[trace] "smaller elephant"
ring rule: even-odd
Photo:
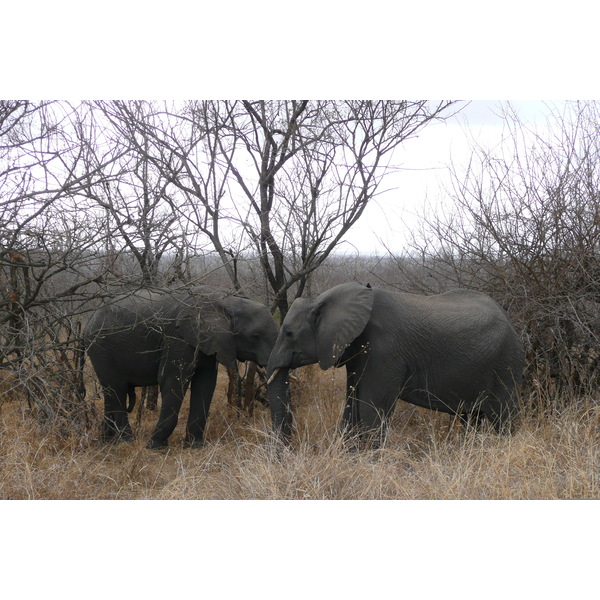
[[[190,386],[190,408],[184,444],[195,447],[203,445],[205,426],[216,383],[218,363],[234,368],[236,360],[251,361],[265,367],[277,335],[277,328],[270,312],[263,304],[202,285],[191,292],[173,292],[141,290],[119,298],[95,311],[84,330],[84,344],[104,393],[105,402],[103,434],[105,440],[131,440],[132,433],[127,414],[135,403],[135,387],[160,385],[161,407],[157,424],[148,444],[150,448],[164,447],[176,426],[184,395]]]
[[[291,432],[291,418],[288,373],[291,369],[318,362],[322,369],[345,366],[347,374],[347,393],[342,426],[344,431],[366,436],[376,445],[381,444],[387,423],[399,398],[416,405],[457,415],[464,419],[487,417],[497,430],[509,430],[517,413],[517,391],[521,382],[525,355],[523,345],[503,309],[485,294],[466,290],[456,290],[431,296],[392,292],[355,283],[346,283],[337,286],[312,299],[299,298],[295,300],[283,322],[268,364],[268,396],[275,433],[288,440]]]

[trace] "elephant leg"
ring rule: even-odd
[[[379,448],[384,442],[389,420],[393,413],[397,399],[400,395],[404,381],[404,374],[399,372],[394,373],[392,369],[386,369],[381,367],[383,363],[372,359],[357,382],[355,404],[362,441],[368,446],[374,449]]]
[[[128,418],[126,403],[128,388],[126,384],[123,385],[103,386],[104,402],[104,418],[102,432],[102,437],[104,441],[130,441],[134,438]]]
[[[202,446],[204,442],[204,431],[208,416],[211,403],[214,393],[218,371],[218,364],[215,359],[211,359],[209,364],[203,366],[196,371],[191,381],[191,389],[190,408],[184,445],[188,447],[197,448]]]
[[[190,380],[175,376],[170,376],[161,383],[160,390],[162,401],[158,421],[153,433],[147,445],[147,448],[154,449],[160,449],[168,446],[168,439],[176,427],[183,399]]]
[[[369,447],[373,449],[377,449],[382,446],[386,436],[388,420],[387,411],[378,406],[379,402],[376,403],[362,399],[357,401],[360,418],[361,430],[361,440]]]

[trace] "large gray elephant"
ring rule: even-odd
[[[84,343],[104,393],[105,403],[103,435],[106,440],[116,439],[131,440],[132,433],[127,414],[135,402],[135,387],[159,384],[161,393],[161,409],[157,424],[148,444],[149,449],[164,447],[176,426],[184,395],[190,385],[190,408],[184,444],[196,447],[202,445],[205,426],[217,378],[218,363],[233,368],[237,360],[254,362],[265,367],[277,335],[277,327],[267,307],[255,301],[203,286],[190,293],[141,290],[118,299],[97,310],[84,329]]]
[[[332,288],[313,299],[296,298],[283,322],[268,364],[268,394],[274,430],[285,439],[290,439],[291,423],[288,370],[318,362],[323,369],[345,365],[347,372],[347,397],[342,419],[343,431],[368,437],[375,446],[382,442],[386,424],[399,398],[416,405],[469,418],[487,417],[497,430],[510,430],[517,411],[517,390],[521,382],[525,355],[522,343],[502,308],[485,294],[466,290],[457,290],[431,296],[392,292],[355,283],[345,283]]]

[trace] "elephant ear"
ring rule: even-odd
[[[231,318],[226,311],[215,303],[208,307],[204,306],[196,310],[192,310],[183,318],[177,320],[177,327],[180,335],[186,342],[208,356],[215,355],[218,362],[228,367],[235,367],[236,357],[236,351]]]
[[[321,294],[316,300],[314,311],[314,324],[317,335],[317,350],[320,367],[325,370],[337,363],[346,348],[361,334],[370,318],[374,300],[372,287],[353,282],[339,285]]]

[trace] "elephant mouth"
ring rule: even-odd
[[[279,363],[280,366],[276,367],[272,367],[273,369],[267,381],[267,385],[273,382],[274,379],[281,369],[294,369],[316,363],[316,359],[311,357],[300,351],[294,351],[292,354],[291,360],[283,361],[271,361],[271,365]],[[270,371],[269,365],[267,368],[268,372]]]

